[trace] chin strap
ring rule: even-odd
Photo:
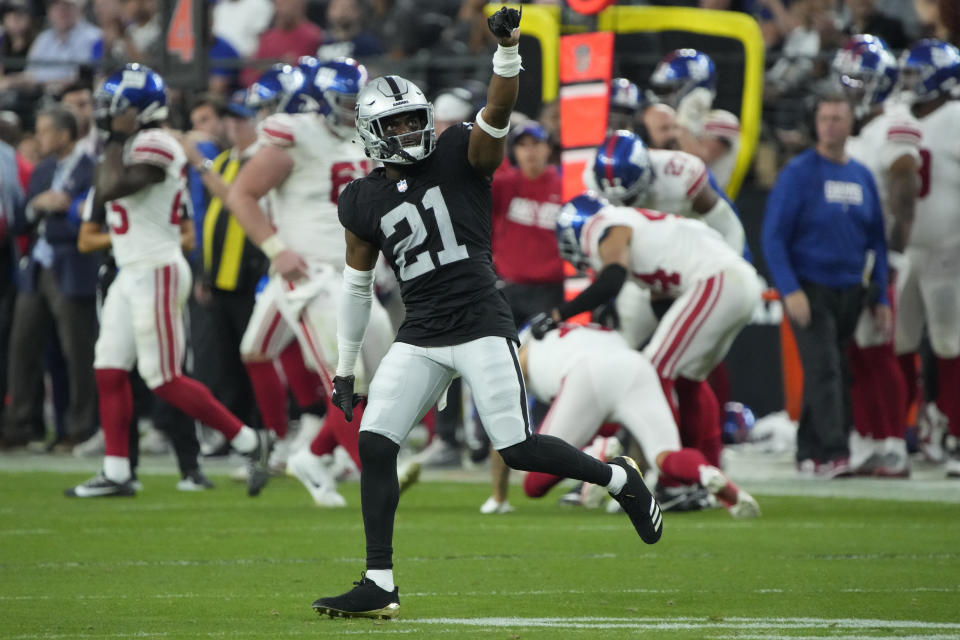
[[[393,136],[385,140],[385,150],[389,153],[388,157],[395,155],[397,155],[411,163],[415,163],[417,160],[404,150],[397,137]]]

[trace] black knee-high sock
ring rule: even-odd
[[[559,438],[543,434],[535,434],[526,440],[499,451],[507,465],[516,470],[540,472],[570,478],[603,486],[609,484],[612,474],[610,466],[585,453]]]
[[[399,446],[384,436],[363,430],[359,435],[358,447],[362,465],[361,478],[361,506],[366,537],[367,569],[392,569],[392,542],[395,514],[399,499],[399,486],[397,474],[397,458]]]

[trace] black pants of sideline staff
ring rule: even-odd
[[[809,301],[812,322],[805,328],[792,325],[803,370],[803,392],[802,409],[797,438],[797,462],[810,459],[823,463],[849,457],[848,440],[852,419],[849,391],[850,379],[846,358],[846,349],[853,335],[865,298],[864,290],[860,286],[838,289],[805,282],[801,285]]]

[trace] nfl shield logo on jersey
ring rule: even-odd
[[[405,179],[403,179],[397,183],[397,188],[400,193],[402,193],[406,192],[407,188],[407,183]]]

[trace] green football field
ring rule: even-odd
[[[396,530],[396,578],[401,597],[401,619],[383,622],[319,618],[309,606],[315,598],[345,591],[362,570],[363,544],[357,483],[342,486],[350,506],[340,510],[318,510],[296,480],[278,479],[257,500],[246,497],[242,486],[216,476],[217,490],[199,494],[177,493],[172,476],[146,476],[146,490],[133,499],[69,500],[60,496],[62,488],[88,477],[80,473],[0,472],[0,639],[87,638],[332,638],[370,635],[427,638],[663,638],[960,638],[960,504],[839,498],[763,496],[763,518],[735,522],[723,511],[666,515],[664,537],[656,546],[643,545],[624,516],[558,507],[555,493],[540,501],[526,500],[515,487],[511,499],[519,511],[505,516],[481,516],[476,510],[489,493],[486,484],[455,482],[423,482],[402,497]]]

